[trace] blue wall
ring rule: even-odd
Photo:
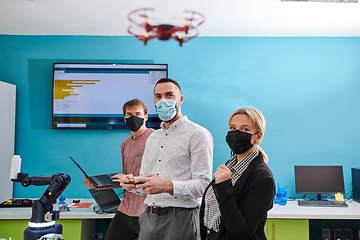
[[[132,37],[68,36],[22,36],[0,35],[0,80],[17,85],[16,144],[15,152],[23,158],[22,171],[34,175],[51,175],[60,171],[71,175],[72,181],[64,193],[68,197],[90,197],[81,173],[70,160],[68,156],[73,156],[92,175],[116,171],[121,171],[120,142],[131,133],[126,130],[51,130],[52,63],[69,61],[120,62],[142,62],[169,63],[169,76],[180,82],[185,98],[182,110],[191,120],[205,127],[214,135],[214,169],[229,158],[230,151],[225,141],[228,117],[237,108],[251,106],[258,108],[263,112],[267,121],[265,136],[261,145],[269,157],[269,166],[273,172],[275,179],[282,187],[288,186],[289,196],[300,197],[295,194],[294,173],[294,165],[344,165],[345,191],[351,192],[351,167],[360,167],[359,155],[360,109],[360,38],[348,38],[334,37],[330,38],[264,37],[198,37],[180,47],[175,41],[162,42],[158,40],[151,40],[146,47]],[[40,197],[45,188],[33,186],[24,188],[14,183],[14,197]]]

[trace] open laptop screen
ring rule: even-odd
[[[106,212],[110,210],[111,209],[116,209],[119,205],[121,201],[117,195],[114,190],[110,189],[102,190],[89,189],[89,191],[100,208],[103,212]]]

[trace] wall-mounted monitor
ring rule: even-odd
[[[319,199],[322,194],[331,194],[340,193],[345,194],[344,181],[343,174],[343,170],[342,166],[295,166],[295,176],[296,194],[317,194]]]
[[[123,104],[131,99],[138,98],[145,102],[148,108],[148,112],[149,118],[147,122],[147,127],[159,128],[161,121],[158,117],[155,109],[153,92],[156,82],[160,79],[168,76],[168,64],[128,64],[106,63],[53,63],[53,95],[52,128],[57,129],[127,129],[122,108]]]

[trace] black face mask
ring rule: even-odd
[[[226,137],[226,141],[228,144],[231,150],[236,154],[240,154],[244,153],[254,146],[253,145],[251,142],[251,139],[253,134],[248,133],[239,131],[240,130],[236,130],[234,131],[229,131]]]
[[[134,114],[133,116],[132,116],[128,118],[126,118],[126,124],[128,128],[132,131],[138,131],[143,124],[144,122],[144,118],[140,118],[135,116]]]

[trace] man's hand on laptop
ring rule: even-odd
[[[89,188],[97,190],[102,190],[111,189],[118,188],[120,187],[120,183],[119,186],[115,186],[105,187],[100,188],[94,187],[96,186],[92,183],[91,182],[88,177],[87,178],[85,174],[84,176],[85,180],[84,184]]]
[[[100,189],[94,186],[95,185],[91,183],[88,177],[87,178],[85,174],[84,176],[85,180],[84,184],[89,188],[93,189],[100,190]]]

